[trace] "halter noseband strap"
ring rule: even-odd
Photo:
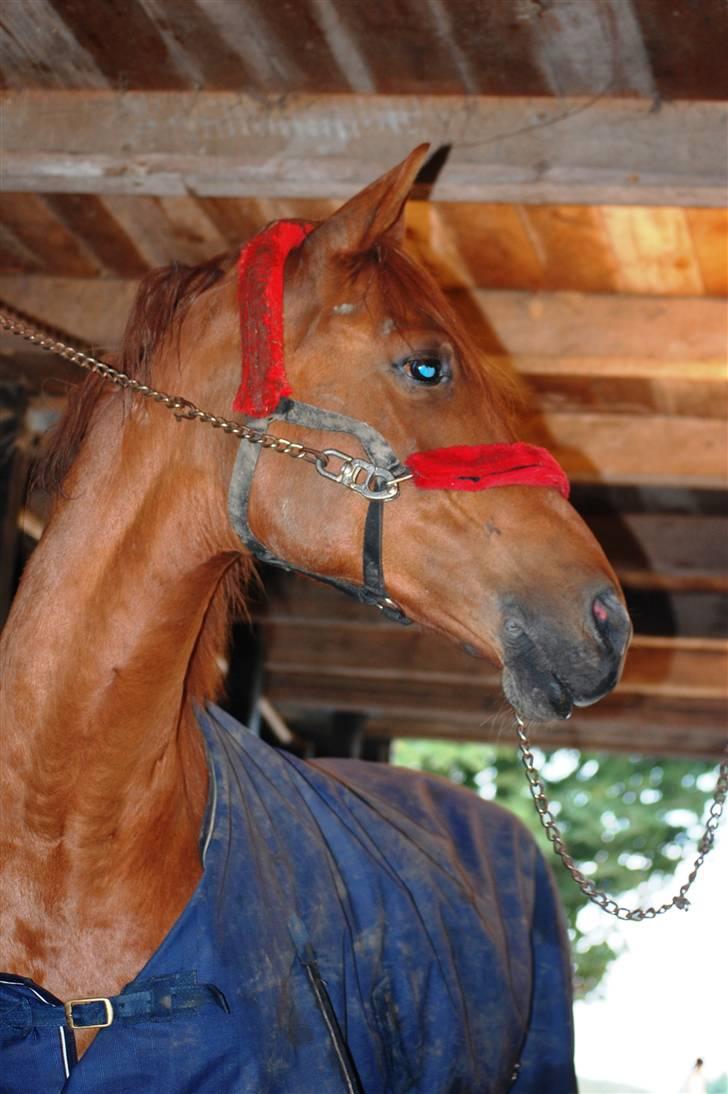
[[[298,567],[276,556],[255,536],[250,527],[248,514],[253,478],[260,453],[260,445],[241,445],[235,463],[229,488],[228,509],[234,529],[245,546],[260,560],[287,571],[301,573],[337,588],[362,603],[378,607],[387,618],[405,624],[410,622],[395,602],[387,596],[384,580],[382,556],[382,544],[384,500],[370,499],[364,530],[362,573],[363,583],[359,585]],[[344,433],[353,436],[359,441],[371,463],[398,475],[406,473],[391,448],[380,434],[365,422],[334,412],[284,397],[271,415],[251,423],[254,427],[267,430],[269,422],[273,419],[286,421],[319,431]]]

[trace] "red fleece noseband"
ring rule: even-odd
[[[282,397],[292,394],[284,364],[283,301],[285,261],[290,252],[304,240],[313,227],[311,223],[281,220],[270,225],[250,240],[240,253],[238,268],[238,296],[241,334],[242,368],[241,383],[233,403],[234,410],[253,418],[262,418],[272,413]]]
[[[562,468],[546,449],[521,442],[508,444],[491,444],[476,446],[456,446],[414,453],[404,462],[413,473],[415,486],[424,489],[454,489],[472,491],[501,486],[526,485],[556,488],[567,499],[569,495],[569,482]]]

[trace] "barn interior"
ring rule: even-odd
[[[523,439],[549,445],[572,479],[574,503],[603,545],[623,584],[636,632],[620,687],[600,704],[538,729],[539,742],[587,749],[717,758],[725,748],[728,689],[728,543],[725,524],[728,219],[726,212],[728,37],[723,0],[518,0],[481,6],[466,0],[289,0],[276,4],[211,0],[13,0],[1,13],[0,299],[80,346],[113,355],[139,279],[150,269],[173,262],[195,264],[238,245],[266,223],[281,216],[319,219],[425,139],[434,149],[408,210],[407,245],[437,276],[489,355],[510,362],[529,392]],[[270,572],[254,599],[252,622],[236,627],[227,701],[232,711],[303,754],[341,754],[386,759],[393,738],[500,740],[511,730],[495,670],[417,628],[405,628],[306,580]],[[4,333],[0,339],[0,623],[4,620],[22,568],[44,526],[47,500],[27,488],[31,458],[80,374],[75,366]]]

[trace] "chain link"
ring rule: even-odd
[[[120,388],[129,390],[160,404],[172,412],[178,420],[196,420],[247,442],[316,465],[326,467],[329,458],[325,452],[248,426],[205,411],[181,396],[170,394],[136,380],[125,373],[81,350],[73,347],[44,331],[38,326],[27,321],[20,312],[3,304],[0,313],[0,327],[109,381]]]
[[[516,728],[521,756],[532,797],[542,826],[555,854],[560,858],[564,866],[577,886],[586,897],[609,914],[621,920],[639,922],[656,918],[674,907],[687,911],[690,905],[687,894],[694,882],[707,854],[713,849],[716,831],[720,822],[728,792],[728,759],[720,762],[717,782],[703,834],[698,844],[698,852],[687,880],[666,904],[655,907],[629,909],[620,905],[581,871],[568,851],[563,837],[550,806],[542,780],[537,770],[524,722],[516,714]]]

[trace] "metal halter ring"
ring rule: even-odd
[[[351,456],[336,449],[326,449],[315,459],[315,468],[321,476],[346,487],[368,500],[383,501],[396,498],[399,493],[399,482],[412,475],[396,477],[392,471],[378,466],[365,459]],[[328,465],[332,459],[342,461],[338,471],[329,470]]]

